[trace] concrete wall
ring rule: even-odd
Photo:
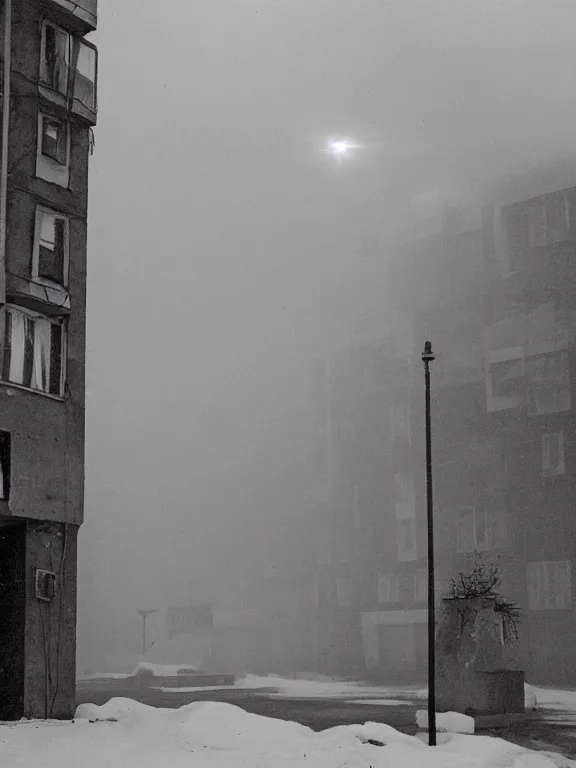
[[[36,718],[46,717],[61,719],[73,717],[75,707],[75,671],[76,593],[77,526],[28,521],[27,530],[26,555],[26,616],[25,641],[24,716]],[[57,574],[55,599],[50,602],[39,601],[35,595],[35,569],[51,570]]]
[[[11,115],[7,259],[7,287],[10,294],[29,291],[34,237],[35,207],[40,204],[69,215],[70,239],[69,291],[71,310],[68,320],[68,343],[65,394],[60,400],[0,383],[0,428],[12,434],[12,482],[10,502],[2,514],[80,524],[83,520],[85,344],[86,243],[87,180],[90,136],[88,125],[75,117],[71,121],[71,155],[69,188],[64,188],[35,177],[39,102],[36,81],[39,69],[41,24],[48,7],[35,0],[15,3],[13,18],[13,93]],[[42,108],[51,111],[50,103],[45,103]]]

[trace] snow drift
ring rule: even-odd
[[[431,748],[418,738],[405,735],[386,725],[375,723],[334,728],[318,733],[302,725],[255,715],[229,704],[213,702],[197,702],[178,709],[156,709],[131,700],[116,698],[103,706],[81,705],[77,711],[77,720],[72,723],[44,723],[32,722],[0,727],[0,764],[34,768],[40,765],[44,768],[177,768],[305,768],[336,768],[341,765],[350,768],[445,768],[554,768],[555,762],[545,755],[532,752],[499,739],[480,736],[443,734],[439,747]]]

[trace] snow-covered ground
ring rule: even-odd
[[[420,738],[399,733],[389,726],[373,723],[351,726],[342,726],[317,733],[302,725],[250,714],[230,704],[210,702],[197,702],[178,709],[155,709],[128,699],[113,699],[102,707],[83,705],[78,709],[76,721],[71,723],[31,722],[0,726],[0,765],[15,768],[234,768],[418,768],[547,768],[576,766],[576,762],[571,762],[559,756],[533,752],[499,739],[481,736],[442,734],[440,746],[430,748]]]

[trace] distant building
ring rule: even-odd
[[[353,339],[339,356],[332,356],[322,365],[324,385],[315,390],[319,445],[324,445],[322,472],[331,466],[324,508],[325,538],[337,543],[317,566],[315,582],[318,653],[328,671],[367,673],[386,680],[424,680],[426,667],[426,506],[424,460],[424,383],[420,355],[424,340],[431,340],[438,357],[432,365],[433,446],[438,596],[444,594],[450,577],[468,568],[475,552],[486,552],[500,563],[505,594],[519,603],[524,616],[515,660],[538,681],[576,681],[576,653],[570,642],[576,628],[574,589],[576,561],[576,428],[574,424],[574,345],[576,337],[576,192],[575,186],[514,203],[483,208],[480,226],[466,233],[450,227],[450,217],[442,233],[401,247],[390,261],[386,296],[388,331],[371,347]],[[341,396],[341,381],[349,382],[346,397]]]
[[[75,647],[77,531],[83,519],[86,262],[88,161],[92,145],[92,128],[96,121],[97,50],[84,37],[96,27],[96,0],[3,0],[2,31],[10,35],[10,61],[3,61],[5,99],[10,107],[1,140],[7,162],[0,166],[0,195],[3,181],[8,191],[0,206],[0,302],[1,308],[0,385],[0,720],[28,717],[71,717],[75,707]],[[2,241],[3,221],[7,232],[6,243]]]

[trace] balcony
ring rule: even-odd
[[[83,22],[89,27],[88,31],[96,29],[97,23],[97,8],[98,0],[54,0],[52,1]]]

